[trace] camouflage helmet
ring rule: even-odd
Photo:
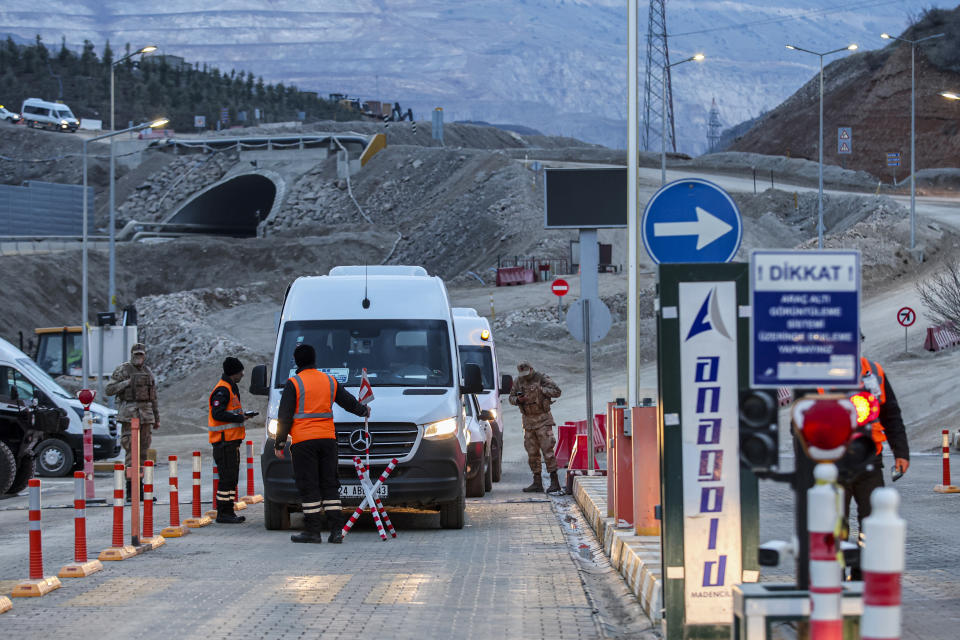
[[[533,367],[529,361],[523,360],[518,363],[517,367],[519,375],[522,377],[528,376],[532,374],[534,370]]]
[[[131,350],[131,355],[141,354],[146,355],[145,345],[139,342],[132,345]]]

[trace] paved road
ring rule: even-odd
[[[153,637],[188,638],[253,638],[352,637],[430,638],[437,637],[480,638],[500,637],[543,638],[648,637],[649,624],[618,575],[594,557],[587,563],[572,554],[569,532],[577,526],[567,499],[520,493],[519,488],[530,481],[517,425],[510,425],[503,480],[484,498],[467,500],[467,524],[463,531],[440,530],[437,514],[392,514],[399,538],[381,543],[367,516],[342,545],[293,545],[288,533],[264,530],[261,504],[243,511],[249,521],[242,525],[212,525],[134,559],[107,565],[104,571],[86,579],[64,580],[64,587],[40,599],[14,599],[14,610],[0,616],[0,636],[20,639],[43,638],[68,629],[75,638],[131,637],[142,631]],[[7,593],[28,574],[26,512],[14,509],[25,504],[25,497],[0,501],[0,593]],[[50,576],[72,558],[72,509],[48,509],[43,512],[45,570]],[[110,508],[87,509],[90,550],[109,547]],[[66,504],[71,498],[71,480],[44,480],[44,504]],[[97,495],[105,495],[111,478],[103,473]],[[181,486],[187,486],[188,469],[181,468]],[[160,504],[161,523],[165,523],[168,506]],[[294,527],[303,526],[299,516],[294,516]]]

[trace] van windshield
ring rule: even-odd
[[[359,386],[364,367],[372,386],[435,386],[449,387],[453,385],[448,324],[441,320],[397,320],[382,320],[293,321],[285,324],[274,379],[274,388],[282,388],[288,378],[296,372],[293,354],[295,348],[301,343],[313,346],[317,354],[317,367],[335,378],[344,386]]]
[[[17,358],[16,363],[31,379],[47,392],[67,399],[74,398],[60,386],[57,382],[38,366],[34,361],[27,358]]]
[[[486,346],[460,345],[459,350],[462,369],[468,364],[475,364],[479,366],[481,370],[484,391],[489,391],[494,389],[494,373],[492,351],[490,347]]]
[[[63,119],[75,119],[75,117],[69,109],[59,109],[56,114],[56,117]]]

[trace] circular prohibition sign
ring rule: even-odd
[[[569,291],[569,285],[567,281],[563,279],[556,279],[551,285],[551,291],[557,296],[561,297],[566,295]]]
[[[912,326],[916,320],[916,313],[911,307],[901,307],[897,313],[897,319],[900,325],[907,327]]]

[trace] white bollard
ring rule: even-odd
[[[837,560],[838,541],[835,534],[838,518],[838,490],[835,484],[838,476],[837,468],[832,462],[817,464],[814,471],[816,484],[808,490],[808,508],[810,596],[811,611],[810,622],[811,640],[842,640],[842,570]]]
[[[862,552],[861,564],[864,580],[864,606],[861,622],[861,640],[898,640],[901,636],[901,577],[905,567],[906,524],[897,511],[900,500],[898,492],[891,488],[878,488],[871,495],[872,512],[863,522],[865,546]]]

